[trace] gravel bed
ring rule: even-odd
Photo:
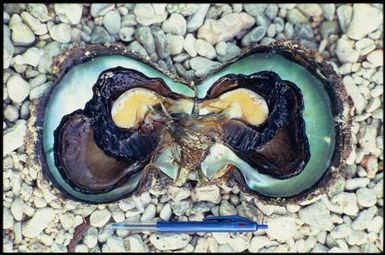
[[[3,167],[3,251],[16,252],[63,252],[71,250],[78,252],[157,252],[161,251],[208,252],[383,252],[383,63],[383,4],[377,4],[4,4],[3,29],[3,135],[4,142]],[[171,187],[163,191],[149,190],[141,195],[110,204],[88,205],[63,199],[57,191],[35,170],[27,168],[27,158],[25,145],[27,122],[30,117],[29,107],[31,100],[38,100],[53,83],[52,57],[61,54],[74,45],[98,44],[120,42],[138,54],[146,56],[163,67],[189,80],[206,75],[210,70],[239,55],[242,49],[253,43],[266,44],[279,39],[295,39],[310,48],[316,49],[327,58],[342,78],[347,91],[354,103],[352,118],[353,149],[345,168],[341,170],[344,176],[325,194],[305,203],[282,206],[265,205],[255,198],[244,195],[238,187],[214,186],[196,188],[187,183],[181,187]],[[159,234],[146,232],[115,231],[104,227],[113,222],[132,222],[161,220],[201,220],[206,214],[221,215],[236,214],[269,224],[269,230],[253,233]],[[69,246],[81,225],[91,225],[73,247]]]

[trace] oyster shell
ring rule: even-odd
[[[200,185],[212,182],[238,182],[243,190],[271,202],[283,203],[292,200],[301,200],[318,194],[324,190],[338,177],[339,171],[350,151],[350,124],[349,113],[352,103],[348,97],[339,78],[330,65],[314,51],[307,50],[297,43],[289,41],[279,41],[267,46],[256,45],[245,50],[240,57],[214,71],[206,78],[189,83],[129,52],[123,46],[90,46],[70,49],[65,55],[57,58],[53,69],[57,77],[56,83],[43,99],[32,104],[32,111],[36,113],[29,123],[29,134],[32,139],[29,149],[31,167],[42,167],[44,173],[64,195],[76,200],[97,203],[114,201],[147,189],[156,182],[162,186],[185,183],[189,171],[198,171]]]

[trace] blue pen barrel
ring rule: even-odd
[[[156,226],[158,232],[253,232],[261,228],[257,226],[262,226],[252,222],[175,222],[170,221],[166,222],[158,222]],[[264,226],[268,227],[265,224]]]

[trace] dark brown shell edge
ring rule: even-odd
[[[288,203],[298,203],[312,199],[325,193],[329,187],[333,185],[338,179],[343,178],[341,170],[345,165],[347,159],[352,149],[352,138],[351,133],[352,121],[350,114],[353,103],[346,91],[340,76],[336,73],[331,65],[326,62],[327,60],[314,50],[306,48],[297,42],[290,40],[280,40],[267,45],[253,45],[245,49],[239,57],[227,63],[211,72],[208,76],[239,60],[255,53],[264,52],[279,53],[290,60],[299,64],[304,67],[324,83],[325,89],[330,97],[332,105],[332,111],[336,125],[336,147],[329,166],[324,175],[310,188],[294,196],[283,198],[271,198],[257,192],[249,188],[246,183],[243,176],[239,170],[235,169],[223,176],[229,184],[237,182],[241,190],[247,194],[257,196],[261,202],[267,204],[284,205]],[[198,84],[204,79],[200,79],[196,84]]]
[[[102,56],[119,55],[127,56],[139,61],[163,73],[175,81],[185,84],[191,87],[191,84],[175,74],[161,68],[154,63],[150,62],[149,58],[145,58],[129,50],[123,44],[106,44],[104,45],[88,45],[84,47],[80,47],[76,46],[70,49],[61,55],[54,57],[52,67],[52,73],[55,78],[52,85],[41,98],[37,99],[31,101],[29,109],[31,114],[27,124],[26,146],[27,162],[27,167],[34,169],[39,173],[41,172],[50,185],[54,183],[53,187],[57,188],[61,192],[56,195],[65,199],[71,199],[79,202],[83,202],[91,204],[101,204],[97,202],[85,201],[75,197],[70,194],[56,182],[49,170],[43,146],[43,124],[45,109],[48,103],[51,94],[55,87],[69,70],[76,65],[81,64],[94,58]],[[129,194],[124,194],[109,202],[110,203],[123,199]],[[137,188],[133,190],[131,194],[137,194],[140,189],[140,183]],[[165,175],[162,179],[167,179]]]

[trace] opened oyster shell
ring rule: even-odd
[[[345,91],[341,81],[330,66],[316,52],[307,50],[292,41],[279,41],[267,46],[254,46],[244,51],[240,57],[214,71],[206,78],[190,83],[163,70],[129,52],[123,46],[88,46],[84,48],[73,48],[57,59],[53,69],[58,78],[55,85],[43,99],[31,105],[36,116],[30,121],[30,137],[34,138],[29,147],[32,167],[42,167],[45,176],[67,196],[73,199],[93,203],[101,203],[114,201],[147,189],[156,182],[163,186],[184,184],[190,171],[197,172],[199,185],[215,182],[238,183],[244,191],[269,201],[284,202],[303,199],[317,194],[327,188],[336,177],[350,150],[350,125],[349,112],[352,104]]]

